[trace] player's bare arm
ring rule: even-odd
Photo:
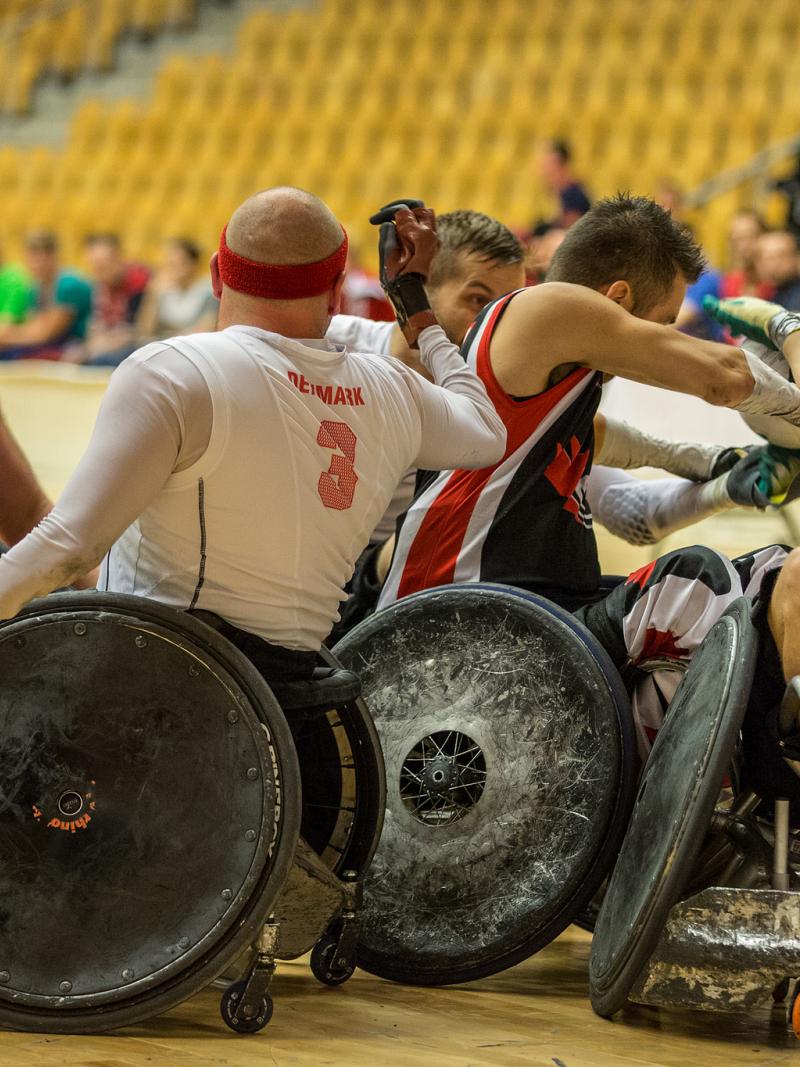
[[[510,304],[495,333],[491,355],[492,368],[502,388],[511,395],[528,396],[542,391],[552,383],[554,372],[580,365],[647,384],[695,395],[714,405],[735,406],[751,393],[754,381],[742,352],[729,346],[702,341],[682,335],[667,325],[672,319],[670,303],[665,300],[660,322],[636,318],[607,296],[579,285],[551,281],[519,294]]]

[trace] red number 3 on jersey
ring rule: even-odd
[[[337,510],[348,510],[352,505],[358,477],[354,469],[355,451],[357,439],[350,427],[342,421],[322,420],[316,440],[318,444],[326,448],[337,449],[344,455],[336,454],[332,456],[328,470],[320,474],[318,485],[318,493],[325,507]]]

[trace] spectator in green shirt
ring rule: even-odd
[[[63,269],[60,264],[57,238],[53,233],[46,231],[34,231],[27,236],[25,246],[27,267],[33,279],[28,318],[24,322],[0,324],[0,359],[31,358],[59,360],[80,358],[87,331],[92,304],[92,289],[90,283],[77,273]]]
[[[22,323],[27,316],[30,302],[31,278],[21,267],[9,264],[0,266],[0,323]]]

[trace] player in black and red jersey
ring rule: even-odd
[[[602,442],[596,443],[594,422],[604,375],[613,374],[691,394],[750,416],[777,416],[782,426],[800,425],[799,391],[755,353],[689,338],[671,328],[687,286],[703,267],[702,254],[688,233],[652,201],[621,196],[601,203],[573,228],[555,258],[546,284],[506,295],[485,308],[461,350],[483,381],[505,424],[508,436],[506,452],[495,466],[478,472],[450,471],[432,474],[404,518],[380,605],[417,590],[453,581],[485,580],[506,582],[540,592],[580,613],[621,667],[656,656],[686,661],[730,601],[741,593],[760,600],[765,649],[760,689],[768,694],[764,708],[774,708],[786,679],[800,672],[800,556],[776,545],[734,562],[702,546],[672,553],[632,577],[606,597],[601,589],[597,551],[585,489],[593,459],[604,458]],[[789,364],[800,352],[800,331],[783,330],[780,341]],[[770,484],[777,467],[761,455],[766,496],[787,488]],[[645,750],[659,722],[639,720],[640,739]],[[757,488],[759,479],[749,457],[737,476]]]

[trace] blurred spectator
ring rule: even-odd
[[[591,200],[584,185],[574,176],[571,166],[571,150],[568,142],[561,140],[551,140],[544,143],[539,158],[539,170],[546,186],[558,198],[560,210],[554,224],[566,229],[572,225],[591,208]]]
[[[30,302],[32,280],[20,265],[2,264],[0,268],[0,323],[19,323],[24,321],[27,316]]]
[[[27,320],[19,324],[7,323],[0,326],[0,359],[33,358],[57,360],[82,358],[92,303],[92,289],[90,283],[76,272],[63,269],[60,264],[57,237],[49,231],[35,231],[28,234],[25,241],[26,263],[33,280],[31,303]]]
[[[796,235],[786,230],[765,232],[758,240],[757,261],[758,278],[763,282],[773,287],[772,298],[778,303],[791,310],[800,310],[800,261]]]
[[[729,270],[722,276],[720,292],[721,297],[734,297],[752,295],[769,300],[773,294],[773,286],[759,278],[757,266],[759,239],[765,232],[766,228],[764,221],[756,211],[751,209],[742,209],[733,215],[730,222],[728,235],[729,245]]]
[[[142,264],[126,262],[123,257],[119,237],[111,232],[88,235],[85,241],[85,250],[91,276],[94,282],[93,305],[87,345],[87,364],[116,366],[137,347],[135,322],[150,275],[149,269]]]
[[[525,266],[528,284],[537,284],[544,281],[554,254],[566,235],[566,229],[549,223],[538,223],[533,229],[529,237],[523,240],[526,249]]]
[[[200,262],[200,248],[192,241],[185,238],[172,238],[165,244],[161,268],[148,286],[143,299],[136,324],[140,342],[196,332],[213,331],[216,326],[218,303],[212,293],[209,276],[198,277]]]
[[[677,182],[670,178],[662,178],[658,181],[653,198],[658,205],[670,212],[674,219],[683,220],[685,212],[685,195],[683,189]]]
[[[787,208],[786,229],[800,239],[800,155],[798,155],[794,173],[787,178],[775,182],[774,187],[787,198],[788,202]]]
[[[703,301],[706,295],[719,296],[722,277],[719,271],[708,265],[696,281],[688,286],[684,300],[677,317],[675,325],[680,331],[695,337],[707,340],[724,341],[726,337],[724,327],[706,313],[703,307]],[[683,225],[686,230],[693,232],[693,228],[684,221]]]
[[[675,323],[676,327],[682,332],[698,338],[720,342],[725,340],[725,330],[718,322],[705,313],[703,305],[705,295],[719,296],[722,277],[718,271],[708,266],[696,281],[688,286],[684,300]]]
[[[384,294],[378,277],[370,273],[362,266],[358,247],[351,241],[349,245],[345,279],[341,301],[341,313],[378,321],[394,321],[395,317],[394,309]]]

